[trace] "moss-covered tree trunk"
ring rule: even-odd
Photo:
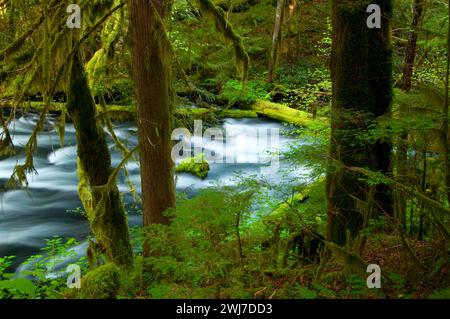
[[[342,0],[333,0],[333,34],[332,63],[331,67],[333,87],[332,116],[332,132],[330,152],[330,163],[327,182],[328,208],[328,239],[341,245],[345,244],[347,228],[354,238],[362,226],[364,209],[360,206],[369,201],[367,184],[361,180],[360,176],[349,171],[346,167],[362,167],[385,173],[389,173],[391,148],[387,141],[365,141],[360,139],[376,118],[389,112],[392,99],[392,66],[389,21],[391,15],[392,5],[390,0],[364,1]],[[384,184],[376,187],[374,199],[377,210],[392,214],[392,199],[390,190]],[[377,4],[382,8],[382,25],[380,29],[369,29],[367,25],[367,6],[372,3]]]
[[[276,14],[272,42],[272,46],[270,58],[269,62],[268,75],[268,83],[272,83],[275,78],[277,65],[278,64],[279,50],[281,46],[282,31],[282,27],[284,15],[284,9],[286,4],[286,0],[278,0],[277,3]]]
[[[133,70],[137,104],[137,120],[140,150],[141,178],[144,226],[155,224],[166,224],[170,221],[163,213],[167,210],[175,207],[175,193],[173,175],[173,162],[171,158],[171,139],[172,99],[170,90],[171,70],[171,55],[162,22],[165,16],[170,13],[162,0],[130,0],[130,23],[132,42]],[[144,247],[145,254],[149,254],[149,247]]]
[[[121,267],[128,268],[133,265],[133,254],[130,242],[126,214],[116,184],[102,187],[107,184],[112,171],[111,158],[103,129],[96,120],[97,115],[96,106],[89,87],[83,64],[78,53],[74,53],[71,65],[69,86],[67,92],[67,109],[73,121],[76,130],[79,177],[79,193],[90,223],[91,230],[96,240],[95,248],[91,245],[90,250],[103,253],[108,261],[113,262]]]

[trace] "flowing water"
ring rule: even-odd
[[[45,240],[55,235],[67,238],[72,236],[82,242],[76,249],[77,253],[83,255],[87,246],[88,223],[82,216],[70,211],[81,206],[77,193],[76,148],[75,130],[72,124],[66,124],[64,147],[60,146],[59,136],[55,127],[56,119],[50,116],[43,132],[38,136],[38,149],[34,157],[37,175],[29,176],[29,190],[0,190],[0,256],[16,255],[16,267],[29,256],[38,253],[41,248],[45,246]],[[277,122],[259,118],[257,119],[225,119],[221,127],[227,135],[240,137],[232,141],[228,141],[224,150],[216,143],[209,143],[208,147],[217,153],[223,152],[236,154],[247,163],[211,163],[209,176],[204,181],[189,174],[177,174],[176,183],[178,191],[189,189],[192,193],[219,181],[221,185],[234,185],[236,181],[236,172],[240,172],[244,175],[261,175],[261,168],[268,165],[259,163],[256,154],[262,151],[257,137],[249,132],[277,129],[283,130],[283,125]],[[24,158],[24,147],[37,121],[37,115],[27,115],[20,118],[10,127],[18,155],[5,159],[0,159],[0,185],[4,185],[17,163],[22,163]],[[136,126],[132,122],[117,124],[115,128],[117,136],[131,148],[137,144]],[[129,225],[133,226],[141,224],[141,215],[131,208],[132,199],[125,179],[122,175],[119,179],[119,189],[126,194],[124,199],[129,212]],[[139,165],[135,162],[130,162],[126,165],[131,180],[140,193]],[[122,156],[116,150],[112,139],[108,136],[108,141],[112,155],[113,166],[119,165]],[[287,149],[293,139],[282,134],[279,138],[279,150]],[[275,183],[282,177],[276,174],[269,177]],[[198,141],[199,137],[194,137],[193,141]],[[281,158],[281,166],[286,165]]]

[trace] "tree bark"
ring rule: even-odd
[[[450,158],[449,160],[450,152],[450,147],[448,143],[448,128],[449,130],[448,121],[449,104],[450,76],[450,1],[448,1],[448,17],[449,21],[448,25],[447,44],[447,59],[445,83],[445,93],[443,111],[443,118],[441,128],[442,135],[445,142],[445,151],[444,162],[445,168],[446,184],[447,200],[450,205]]]
[[[406,46],[405,54],[402,79],[399,86],[403,91],[409,92],[411,88],[412,77],[413,73],[414,64],[416,53],[416,47],[418,36],[416,29],[419,25],[421,21],[423,13],[424,5],[424,0],[414,0],[413,9],[412,29],[410,35],[409,33],[407,48]]]
[[[108,186],[105,191],[102,186],[106,185],[112,172],[111,158],[103,129],[96,121],[97,114],[96,106],[90,90],[83,63],[80,58],[79,53],[74,53],[70,73],[70,78],[68,92],[67,110],[73,122],[76,130],[79,177],[80,175],[79,187],[80,197],[89,219],[92,232],[96,239],[96,248],[100,248],[101,252],[105,254],[107,261],[113,262],[124,268],[131,268],[133,261],[133,254],[129,236],[127,219],[117,186]]]
[[[171,72],[171,55],[162,22],[169,13],[162,0],[130,0],[130,23],[132,43],[133,71],[137,104],[137,120],[140,150],[141,177],[144,227],[153,224],[169,224],[169,218],[163,214],[167,210],[175,207],[175,192],[173,176],[173,163],[171,157],[171,133],[172,111],[172,98],[170,90]],[[149,247],[145,247],[145,253],[149,254]]]
[[[272,83],[276,76],[276,71],[281,43],[282,33],[282,27],[284,14],[284,10],[286,2],[286,0],[278,0],[277,3],[275,22],[273,34],[271,54],[270,56],[268,74],[268,83]]]
[[[389,142],[378,140],[374,142],[365,141],[358,138],[365,133],[377,117],[389,113],[392,100],[392,54],[389,31],[389,20],[392,10],[391,0],[379,0],[372,2],[381,6],[383,19],[381,29],[369,29],[366,23],[368,15],[366,11],[367,3],[363,1],[333,0],[333,38],[331,70],[333,86],[330,161],[327,178],[328,214],[328,226],[327,233],[328,239],[340,245],[346,244],[346,231],[350,231],[351,237],[356,237],[362,225],[363,220],[361,204],[367,203],[368,185],[345,167],[362,167],[389,174],[391,149]],[[392,200],[391,191],[386,185],[377,186],[374,197],[376,212],[392,213]]]

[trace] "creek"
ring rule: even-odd
[[[74,127],[71,123],[66,123],[64,147],[60,146],[59,136],[56,127],[57,118],[50,115],[43,131],[38,138],[38,148],[34,156],[35,167],[38,174],[29,176],[29,189],[8,190],[0,187],[0,256],[16,256],[14,267],[18,267],[28,256],[39,253],[41,248],[45,246],[45,240],[55,235],[65,238],[76,238],[80,243],[75,250],[78,255],[84,255],[87,245],[86,237],[89,233],[89,226],[86,218],[72,211],[82,206],[77,195],[76,140]],[[261,167],[268,164],[259,163],[256,153],[261,151],[255,134],[248,134],[252,130],[262,130],[279,129],[282,133],[286,128],[281,123],[267,119],[257,118],[230,119],[226,117],[220,127],[229,135],[240,137],[233,142],[226,145],[226,152],[233,152],[246,159],[244,163],[210,163],[210,171],[208,177],[202,180],[192,175],[184,173],[177,174],[176,181],[177,192],[188,190],[194,193],[217,182],[221,185],[233,186],[237,183],[236,174],[243,176],[260,175]],[[37,121],[37,115],[30,114],[20,117],[10,127],[17,152],[16,156],[0,160],[0,185],[4,185],[11,175],[17,163],[22,163],[24,159],[24,148]],[[141,214],[132,206],[133,200],[123,173],[118,180],[119,189],[124,195],[124,201],[128,211],[130,226],[141,225]],[[137,144],[137,130],[134,122],[115,123],[115,134],[131,148]],[[131,160],[126,166],[131,180],[139,194],[140,190],[139,164]],[[121,155],[114,146],[114,142],[108,133],[107,137],[114,167],[120,163]],[[295,139],[283,133],[279,135],[278,151],[286,150]],[[279,183],[282,179],[281,174],[270,174],[270,182]],[[211,143],[207,146],[218,152],[217,145]],[[288,165],[281,156],[280,168]]]

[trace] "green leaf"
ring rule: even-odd
[[[25,278],[16,278],[16,279],[0,281],[0,288],[3,288],[9,290],[15,290],[20,293],[25,295],[32,296],[36,293],[36,288],[32,282],[32,281]]]
[[[12,280],[14,283],[15,289],[24,294],[29,295],[34,295],[36,291],[36,287],[34,285],[32,281],[25,278],[19,278]]]

